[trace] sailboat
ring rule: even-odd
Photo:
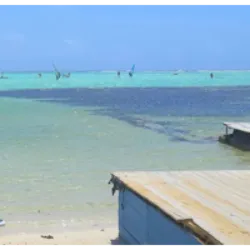
[[[54,71],[55,69],[56,80],[59,80],[61,76],[61,73],[59,72],[53,62]]]
[[[135,68],[135,64],[132,65],[134,66],[132,66],[130,71],[129,72],[129,76],[132,77],[134,73]]]

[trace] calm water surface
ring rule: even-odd
[[[171,170],[198,169],[250,169],[250,154],[217,143],[217,136],[224,132],[222,121],[250,121],[250,72],[214,72],[215,78],[210,80],[208,72],[186,72],[175,76],[171,73],[138,73],[131,80],[124,74],[120,79],[113,73],[73,73],[71,78],[55,81],[53,74],[45,74],[41,80],[34,74],[7,74],[9,79],[0,81],[0,105],[1,117],[0,132],[1,136],[0,147],[0,163],[2,176],[0,183],[0,218],[4,218],[7,223],[6,227],[0,229],[0,235],[15,232],[32,232],[36,231],[49,233],[54,231],[77,230],[90,227],[97,228],[116,225],[117,215],[117,197],[111,197],[111,186],[107,185],[111,171],[128,170]]]

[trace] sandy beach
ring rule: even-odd
[[[117,239],[118,235],[118,230],[115,228],[109,228],[103,229],[87,230],[79,232],[71,232],[47,234],[27,234],[25,233],[9,235],[4,236],[0,236],[0,244],[3,245],[115,245],[119,244]],[[45,236],[52,235],[53,239],[42,238],[41,235]]]

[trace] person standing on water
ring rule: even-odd
[[[213,73],[210,73],[210,77],[212,80],[214,76]]]

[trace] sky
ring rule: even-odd
[[[136,70],[207,69],[250,69],[250,6],[0,6],[0,21],[1,25],[0,44],[0,69],[4,71],[17,70],[23,71],[44,70],[52,70],[52,61],[60,70],[103,70],[130,69],[132,64],[136,64]]]

